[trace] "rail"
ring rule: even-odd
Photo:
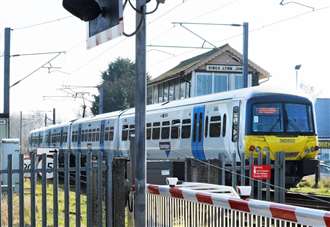
[[[208,226],[212,227],[219,226],[241,226],[245,227],[254,226],[289,226],[293,227],[308,226],[330,226],[330,212],[314,209],[307,208],[251,199],[249,200],[244,200],[235,196],[230,195],[223,191],[219,190],[218,185],[185,183],[172,187],[165,185],[147,185],[147,227],[166,226],[184,226],[195,227]]]

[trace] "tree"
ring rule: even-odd
[[[103,112],[105,113],[124,109],[134,107],[135,79],[135,64],[130,60],[126,58],[117,58],[115,61],[109,64],[108,69],[101,74],[102,80],[100,87],[103,87]],[[99,114],[99,102],[100,98],[99,95],[95,95],[94,98],[95,100],[92,105],[91,110],[94,115]]]

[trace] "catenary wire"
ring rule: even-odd
[[[46,21],[39,23],[29,25],[20,27],[13,28],[13,30],[21,30],[33,28],[35,27],[44,25],[57,22],[68,19],[68,18],[72,18],[74,16],[65,16],[67,17],[63,17],[51,20]]]

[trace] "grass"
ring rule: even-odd
[[[30,226],[31,220],[31,203],[30,184],[30,180],[24,180],[24,218],[25,226]],[[47,226],[53,226],[53,186],[51,183],[47,183]],[[36,218],[37,226],[40,226],[42,222],[42,191],[41,182],[38,182],[36,186]],[[64,226],[64,192],[63,188],[59,187],[58,190],[58,222],[59,226]],[[18,227],[19,223],[19,197],[16,192],[13,197],[13,225]],[[69,194],[70,202],[69,200],[70,208],[70,226],[75,226],[75,192],[70,190]],[[8,216],[7,203],[7,198],[4,192],[1,203],[1,212],[2,226],[8,226],[7,220]],[[86,226],[87,200],[85,195],[81,194],[81,226]]]
[[[304,177],[300,183],[295,188],[291,188],[290,191],[304,193],[320,195],[330,196],[330,177],[327,177],[321,176],[321,180],[319,182],[318,187],[315,187],[314,178],[314,176],[306,176],[308,177]]]

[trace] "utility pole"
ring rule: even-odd
[[[57,109],[53,108],[53,125],[57,124],[56,123],[56,110]]]
[[[7,116],[8,117],[7,128],[7,136],[9,139],[10,135],[10,120],[9,122],[10,116],[10,107],[9,109],[10,103],[10,94],[9,90],[10,84],[10,48],[11,32],[11,28],[7,27],[6,27],[4,31],[5,38],[4,43],[4,106],[3,110],[6,117]]]
[[[98,113],[101,114],[104,112],[104,88],[102,83],[99,87],[98,85],[99,95],[99,105],[98,109],[99,109]]]
[[[145,204],[146,195],[145,191],[146,187],[146,166],[145,143],[145,121],[146,99],[146,25],[145,21],[146,5],[146,0],[136,0],[136,27],[137,31],[136,38],[136,81],[135,112],[135,149],[136,153],[135,168],[135,187],[136,191],[135,195],[134,212],[135,227],[146,227],[146,202]]]
[[[249,31],[248,24],[249,23],[245,22],[243,24],[243,83],[244,81],[243,87],[246,88],[248,87],[248,35]]]
[[[22,124],[23,119],[22,115],[22,111],[20,111],[20,126],[19,137],[20,151],[21,155],[22,153],[22,127],[23,129]]]

